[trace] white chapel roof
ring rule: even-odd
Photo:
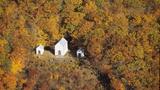
[[[55,45],[59,44],[63,46],[65,46],[67,44],[67,40],[64,38],[63,38]]]
[[[39,49],[44,49],[44,46],[42,45],[40,45],[36,48]]]
[[[84,49],[80,48],[76,51],[79,52],[84,52]]]

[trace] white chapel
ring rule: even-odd
[[[54,49],[55,47],[55,55],[62,56],[64,56],[68,51],[68,41],[64,38],[63,38],[55,45]]]
[[[44,52],[44,46],[43,45],[39,45],[36,49],[36,53],[38,56],[38,54],[42,55]]]

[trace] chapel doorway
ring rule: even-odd
[[[58,55],[61,55],[61,51],[59,49],[58,51]]]
[[[81,52],[80,54],[79,52],[77,57],[81,57]]]

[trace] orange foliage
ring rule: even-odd
[[[104,31],[101,29],[96,29],[93,33],[88,42],[87,49],[88,52],[91,58],[95,58],[93,59],[97,60],[101,59],[101,55],[103,54],[101,54],[103,49],[103,45],[104,41],[103,42],[104,38],[103,40],[104,36]]]
[[[43,82],[40,88],[38,89],[41,90],[49,90],[49,86],[47,82]]]
[[[111,82],[112,84],[112,88],[113,86],[115,90],[125,90],[125,86],[123,84],[120,80],[114,78],[113,77]]]
[[[10,73],[5,73],[3,77],[2,78],[3,83],[5,86],[3,87],[7,90],[15,90],[16,88],[17,82],[16,84],[17,80],[16,76]]]
[[[3,84],[1,80],[0,83],[0,90],[5,90]]]
[[[25,83],[23,87],[24,89],[25,90],[32,90],[34,87],[38,78],[38,71],[36,69],[30,68],[28,74],[28,79],[26,83]]]
[[[58,40],[67,33],[69,33],[68,37],[71,36],[71,40],[77,44],[73,48],[71,44],[70,45],[71,50],[80,45],[84,47],[87,59],[94,63],[98,61],[100,62],[95,67],[99,69],[100,68],[102,72],[109,76],[111,80],[111,85],[117,90],[124,90],[124,84],[132,86],[138,89],[151,89],[155,90],[159,88],[159,45],[160,37],[159,33],[160,21],[160,17],[159,0],[0,0],[0,81],[0,90],[15,90],[21,88],[23,83],[25,83],[23,89],[26,90],[33,90],[37,82],[38,77],[38,73],[36,69],[29,70],[29,74],[26,83],[24,79],[20,80],[19,79],[20,83],[16,83],[18,78],[25,73],[21,73],[24,69],[28,59],[30,60],[32,56],[29,55],[35,47],[40,44],[47,45],[52,44]],[[56,72],[51,75],[50,78],[58,81],[61,77],[60,72]],[[49,82],[42,81],[42,85],[41,89],[43,90],[49,87]],[[60,90],[64,90],[66,87],[62,85],[58,84],[56,88]],[[82,86],[84,87],[79,89],[94,89],[93,87],[82,85],[77,86],[78,87]],[[76,81],[79,79],[77,72],[74,76]],[[70,70],[70,68],[66,70]],[[115,77],[113,73],[116,75]],[[120,79],[114,78],[116,77]]]
[[[93,22],[86,21],[85,20],[83,24],[82,22],[81,28],[80,26],[79,30],[77,30],[73,33],[73,37],[76,38],[83,36],[87,34],[91,31],[94,24]]]

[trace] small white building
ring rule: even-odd
[[[43,45],[39,45],[36,49],[36,53],[38,56],[38,54],[42,55],[44,52],[44,46]]]
[[[64,38],[62,38],[55,46],[55,55],[62,56],[64,56],[68,51],[68,41]]]
[[[81,48],[79,48],[76,53],[78,58],[82,58],[85,57],[84,52],[85,51]]]

